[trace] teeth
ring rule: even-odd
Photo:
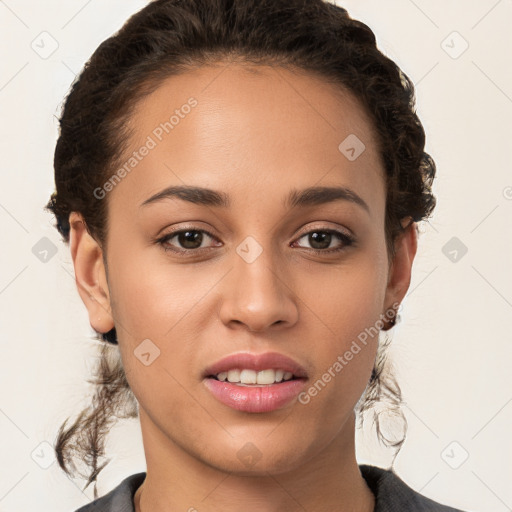
[[[273,370],[275,369],[268,369],[257,372],[249,369],[233,369],[226,372],[222,372],[216,375],[217,379],[220,381],[226,381],[233,383],[239,383],[245,385],[252,385],[256,384],[261,385],[268,385],[277,382],[286,381],[292,379],[294,373],[290,372],[286,372],[281,369]]]
[[[240,373],[240,375],[239,382],[243,384],[256,384],[257,382],[257,377],[258,375],[256,371],[243,369]]]
[[[227,372],[227,380],[230,382],[240,382],[240,373],[241,373],[239,369],[235,369]]]
[[[271,369],[267,370],[264,370],[257,373],[257,379],[256,377],[257,384],[273,384],[275,381],[275,371]]]

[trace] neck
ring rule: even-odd
[[[180,510],[194,512],[212,512],[220,510],[224,512],[235,512],[241,510],[245,512],[275,512],[285,510],[292,512],[311,510],[318,512],[373,512],[375,504],[374,496],[360,473],[355,456],[355,419],[353,415],[335,438],[320,452],[293,470],[276,474],[269,472],[247,476],[222,471],[188,454],[162,433],[149,419],[141,408],[140,417],[147,465],[146,478],[135,494],[134,503],[136,512],[171,512]]]

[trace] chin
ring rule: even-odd
[[[270,443],[263,438],[261,441],[234,442],[235,447],[227,447],[219,452],[211,453],[206,461],[203,452],[201,457],[204,463],[215,469],[238,476],[267,477],[271,474],[275,475],[295,470],[309,458],[308,454],[297,450],[297,446],[301,445],[299,439],[295,442],[288,438],[289,446],[282,443]],[[226,455],[230,453],[234,455],[230,457]]]

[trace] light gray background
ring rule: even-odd
[[[510,152],[512,144],[511,0],[350,0],[339,3],[375,30],[380,48],[400,65],[417,86],[418,112],[427,133],[427,151],[435,158],[439,172],[434,190],[439,202],[432,220],[421,227],[420,249],[413,268],[413,280],[394,337],[390,355],[405,396],[404,411],[409,423],[408,437],[394,468],[411,487],[434,499],[468,511],[497,512],[512,510],[512,420],[512,328],[512,178]],[[85,309],[76,290],[70,253],[52,226],[53,218],[42,210],[53,189],[52,157],[57,134],[56,114],[75,75],[100,42],[117,30],[128,16],[146,4],[141,0],[51,0],[0,0],[0,62],[1,154],[0,220],[2,240],[0,275],[0,331],[2,352],[0,376],[0,511],[71,511],[92,500],[92,487],[82,493],[83,482],[69,480],[58,467],[49,447],[63,418],[76,414],[89,400],[90,386],[86,383],[96,352]],[[113,460],[100,475],[98,490],[102,496],[131,473],[146,470],[138,421],[121,423],[112,431],[107,448]],[[370,424],[358,436],[358,460],[386,467],[392,454],[377,445]],[[36,256],[45,236],[55,246],[56,255],[48,254],[46,263]],[[59,47],[48,57],[53,44]]]

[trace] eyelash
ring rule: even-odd
[[[355,242],[355,238],[343,232],[328,228],[322,229],[316,228],[314,229],[302,234],[297,240],[298,240],[312,233],[328,233],[336,235],[343,244],[337,248],[325,249],[321,249],[305,248],[317,254],[322,255],[336,253],[346,250],[350,246],[354,245]],[[161,245],[164,251],[178,254],[191,253],[197,253],[206,248],[190,249],[181,249],[169,246],[167,242],[181,233],[190,232],[198,232],[206,234],[212,239],[217,240],[215,236],[208,231],[203,229],[197,229],[192,226],[181,229],[168,234],[156,240],[155,242]]]

